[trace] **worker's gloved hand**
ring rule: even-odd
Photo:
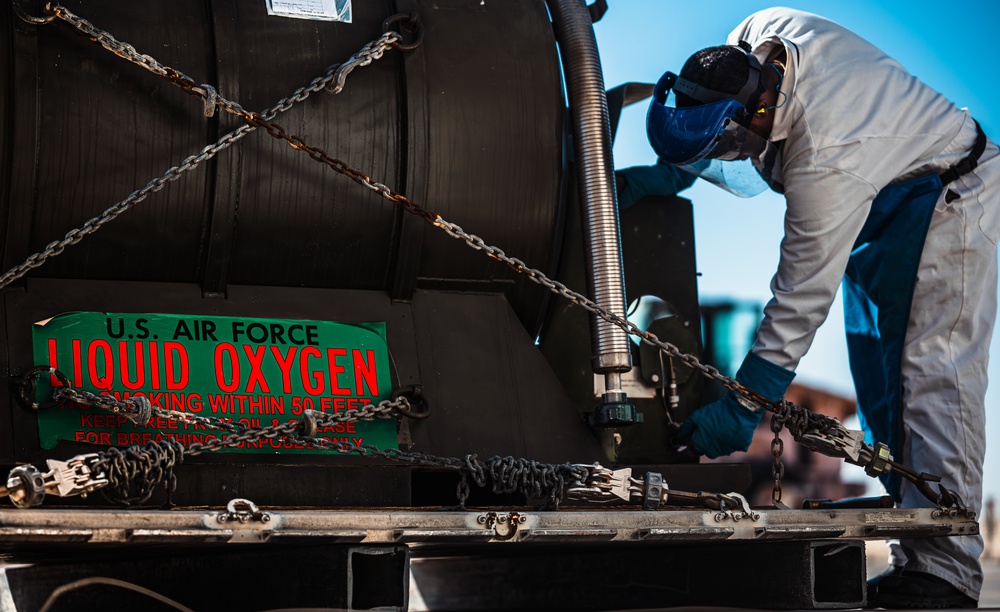
[[[674,195],[692,185],[696,178],[693,174],[684,171],[669,163],[659,161],[654,166],[636,166],[616,171],[616,181],[619,210],[623,210],[631,206],[646,195]]]
[[[728,391],[724,397],[696,411],[684,421],[677,435],[677,439],[688,444],[695,452],[713,458],[748,449],[755,430],[763,415],[763,408],[756,406],[733,391]],[[780,400],[794,377],[795,373],[749,352],[735,377],[740,384],[756,391],[773,402]],[[753,410],[746,406],[754,406]]]

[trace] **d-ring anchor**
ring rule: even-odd
[[[527,517],[523,516],[516,512],[512,512],[508,514],[498,514],[491,510],[488,514],[477,516],[477,522],[485,526],[485,529],[493,529],[496,541],[508,541],[513,539],[517,533],[519,525],[527,522]],[[507,524],[506,532],[501,533],[500,524]]]
[[[32,16],[25,12],[21,5],[21,0],[14,0],[12,6],[16,15],[24,21],[31,24],[42,25],[52,22],[56,17],[53,11],[53,5],[48,2],[45,5],[45,11],[52,14],[41,18]]]
[[[22,406],[31,410],[38,411],[58,407],[66,403],[67,399],[63,398],[41,403],[35,399],[36,384],[35,380],[36,376],[47,374],[55,377],[61,386],[69,388],[73,386],[64,373],[51,366],[37,366],[30,369],[20,378],[13,381],[13,386],[17,391],[16,398]]]
[[[387,32],[392,29],[395,24],[403,22],[403,24],[398,31],[401,36],[405,33],[414,33],[413,41],[410,43],[395,42],[394,45],[399,50],[407,51],[415,49],[422,43],[424,31],[418,15],[415,11],[410,13],[401,13],[388,17],[383,23],[383,32]]]
[[[417,420],[425,419],[430,416],[431,410],[426,398],[422,394],[422,385],[409,385],[409,386],[398,389],[392,393],[391,399],[395,400],[402,396],[409,402],[409,408],[403,407],[396,407],[398,413],[409,418]]]

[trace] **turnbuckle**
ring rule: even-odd
[[[20,509],[40,506],[46,494],[67,497],[79,495],[84,498],[91,492],[107,485],[109,481],[104,473],[94,470],[101,457],[94,453],[75,456],[66,462],[50,459],[46,460],[48,471],[43,473],[31,464],[20,465],[11,470],[5,486],[0,486],[0,497],[9,496],[13,504]]]
[[[877,442],[874,447],[871,460],[864,467],[866,474],[872,477],[877,477],[878,475],[891,470],[891,463],[893,459],[888,446],[881,442]]]

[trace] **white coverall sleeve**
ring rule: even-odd
[[[779,265],[771,283],[772,298],[764,309],[764,317],[759,327],[753,352],[764,359],[793,371],[808,350],[819,326],[825,321],[842,280],[853,245],[866,220],[878,189],[859,177],[841,170],[812,167],[789,170],[786,165],[785,185],[786,207],[784,236],[782,240]]]

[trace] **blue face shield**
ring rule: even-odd
[[[660,158],[742,197],[751,197],[768,189],[778,150],[771,144],[742,125],[748,122],[748,111],[738,100],[729,98],[686,108],[677,108],[666,105],[668,92],[677,85],[678,76],[668,72],[657,83],[647,117],[647,134],[651,145]]]

